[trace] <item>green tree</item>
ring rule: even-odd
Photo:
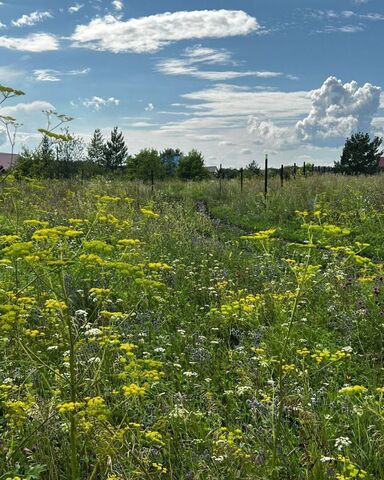
[[[368,133],[359,132],[354,134],[346,140],[341,157],[340,161],[335,163],[335,171],[351,175],[360,173],[367,174],[372,174],[378,172],[378,164],[380,157],[383,152],[380,148],[383,138],[375,137],[372,141]]]
[[[103,166],[105,163],[105,149],[106,147],[104,139],[101,133],[100,129],[95,129],[94,133],[90,143],[88,147],[88,157],[87,155],[88,160],[95,162],[98,165]]]
[[[165,175],[168,177],[172,177],[176,175],[178,163],[183,155],[180,149],[167,148],[160,154],[161,160],[165,170]]]
[[[152,149],[146,148],[137,153],[136,155],[128,160],[128,170],[133,178],[137,178],[143,180],[150,180],[151,176],[151,172],[153,172],[154,178],[160,179],[164,178],[165,174],[165,169],[160,157],[159,153],[156,149]]]
[[[244,170],[245,174],[247,177],[251,177],[260,175],[261,172],[260,167],[254,159],[253,161],[246,166]]]
[[[179,177],[185,180],[201,180],[209,177],[209,174],[207,170],[204,165],[204,160],[203,155],[199,152],[197,150],[193,149],[185,156],[181,158],[178,165],[177,172]]]
[[[127,149],[124,138],[122,132],[118,132],[118,127],[114,127],[111,133],[111,137],[107,142],[105,150],[105,162],[104,166],[109,170],[115,170],[123,166],[127,158]]]

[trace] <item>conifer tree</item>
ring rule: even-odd
[[[128,150],[126,146],[124,138],[122,132],[118,132],[118,127],[114,127],[111,133],[111,138],[107,142],[105,150],[105,167],[110,170],[115,170],[120,167],[123,166],[126,160]]]
[[[101,166],[105,166],[105,150],[106,146],[102,135],[100,129],[96,129],[93,136],[91,141],[88,147],[88,160],[92,161]]]

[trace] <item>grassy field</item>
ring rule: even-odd
[[[220,193],[217,182],[158,184],[153,193],[148,186],[115,180],[41,183],[33,180],[18,182],[8,179],[0,190],[0,479],[99,480],[163,479],[186,480],[317,480],[384,479],[384,380],[383,376],[384,304],[384,176],[344,178],[327,175],[294,179],[282,187],[273,179],[266,201],[262,192],[262,180],[246,181],[242,195],[238,181],[224,182]]]

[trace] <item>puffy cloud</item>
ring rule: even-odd
[[[84,69],[80,70],[60,71],[52,69],[38,69],[34,70],[33,75],[37,81],[41,81],[54,82],[61,81],[63,76],[80,76],[88,74],[90,71],[89,67]]]
[[[381,89],[368,83],[360,87],[355,81],[344,84],[335,77],[329,77],[320,88],[309,92],[308,97],[311,102],[309,112],[305,118],[289,125],[279,126],[276,121],[271,121],[271,111],[268,119],[260,119],[257,115],[250,116],[248,123],[248,130],[255,138],[255,143],[272,146],[279,149],[295,148],[300,144],[306,143],[321,146],[340,146],[346,138],[356,131],[363,131],[372,132],[374,115],[379,110]],[[275,120],[279,121],[278,115]]]
[[[356,131],[371,131],[373,117],[379,108],[381,89],[368,83],[360,87],[355,81],[344,84],[335,77],[330,76],[319,89],[312,91],[309,95],[312,105],[311,109],[307,117],[296,124],[296,132],[299,139],[306,142],[319,143],[325,142],[339,144],[347,136]]]
[[[51,34],[41,33],[36,33],[23,37],[12,37],[0,36],[0,47],[6,48],[14,50],[30,52],[36,52],[51,51],[58,50],[59,46],[59,42],[55,36]]]
[[[296,147],[298,142],[294,129],[287,127],[282,127],[269,120],[260,120],[254,117],[250,117],[248,123],[248,132],[253,135],[254,141],[255,144],[268,146],[282,150]]]
[[[17,20],[12,20],[12,25],[18,27],[28,26],[32,26],[45,20],[49,18],[53,18],[52,14],[48,11],[42,12],[35,11],[28,15],[25,14]]]
[[[85,47],[97,50],[117,52],[132,52],[136,53],[155,52],[167,45],[181,40],[205,38],[219,38],[250,34],[260,29],[258,21],[243,11],[225,10],[203,10],[201,11],[180,11],[172,13],[168,12],[139,18],[133,18],[126,21],[121,20],[111,15],[94,19],[87,25],[78,25],[71,37],[75,46]]]
[[[113,97],[105,98],[100,97],[96,96],[94,96],[90,99],[85,99],[81,104],[87,108],[91,108],[97,111],[101,110],[103,107],[110,106],[118,106],[120,102],[120,100]]]
[[[148,103],[146,107],[145,106],[145,111],[150,112],[154,110],[154,105],[152,103]]]

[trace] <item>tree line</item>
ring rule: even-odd
[[[130,179],[138,179],[143,181],[160,180],[168,178],[178,178],[184,180],[201,180],[210,178],[219,172],[210,172],[206,167],[202,153],[194,149],[185,154],[179,148],[167,148],[162,151],[151,148],[144,148],[134,155],[129,155],[123,133],[115,126],[110,134],[110,138],[106,140],[99,129],[95,130],[90,142],[87,146],[82,137],[69,135],[68,129],[64,129],[64,133],[67,137],[66,141],[61,141],[44,134],[41,144],[36,149],[32,150],[24,148],[17,160],[16,170],[20,176],[47,178],[69,178],[80,175],[87,178],[97,175],[123,175]],[[244,170],[247,177],[260,175],[260,169],[254,160]],[[233,178],[239,174],[240,169],[226,168],[221,171],[223,178]]]

